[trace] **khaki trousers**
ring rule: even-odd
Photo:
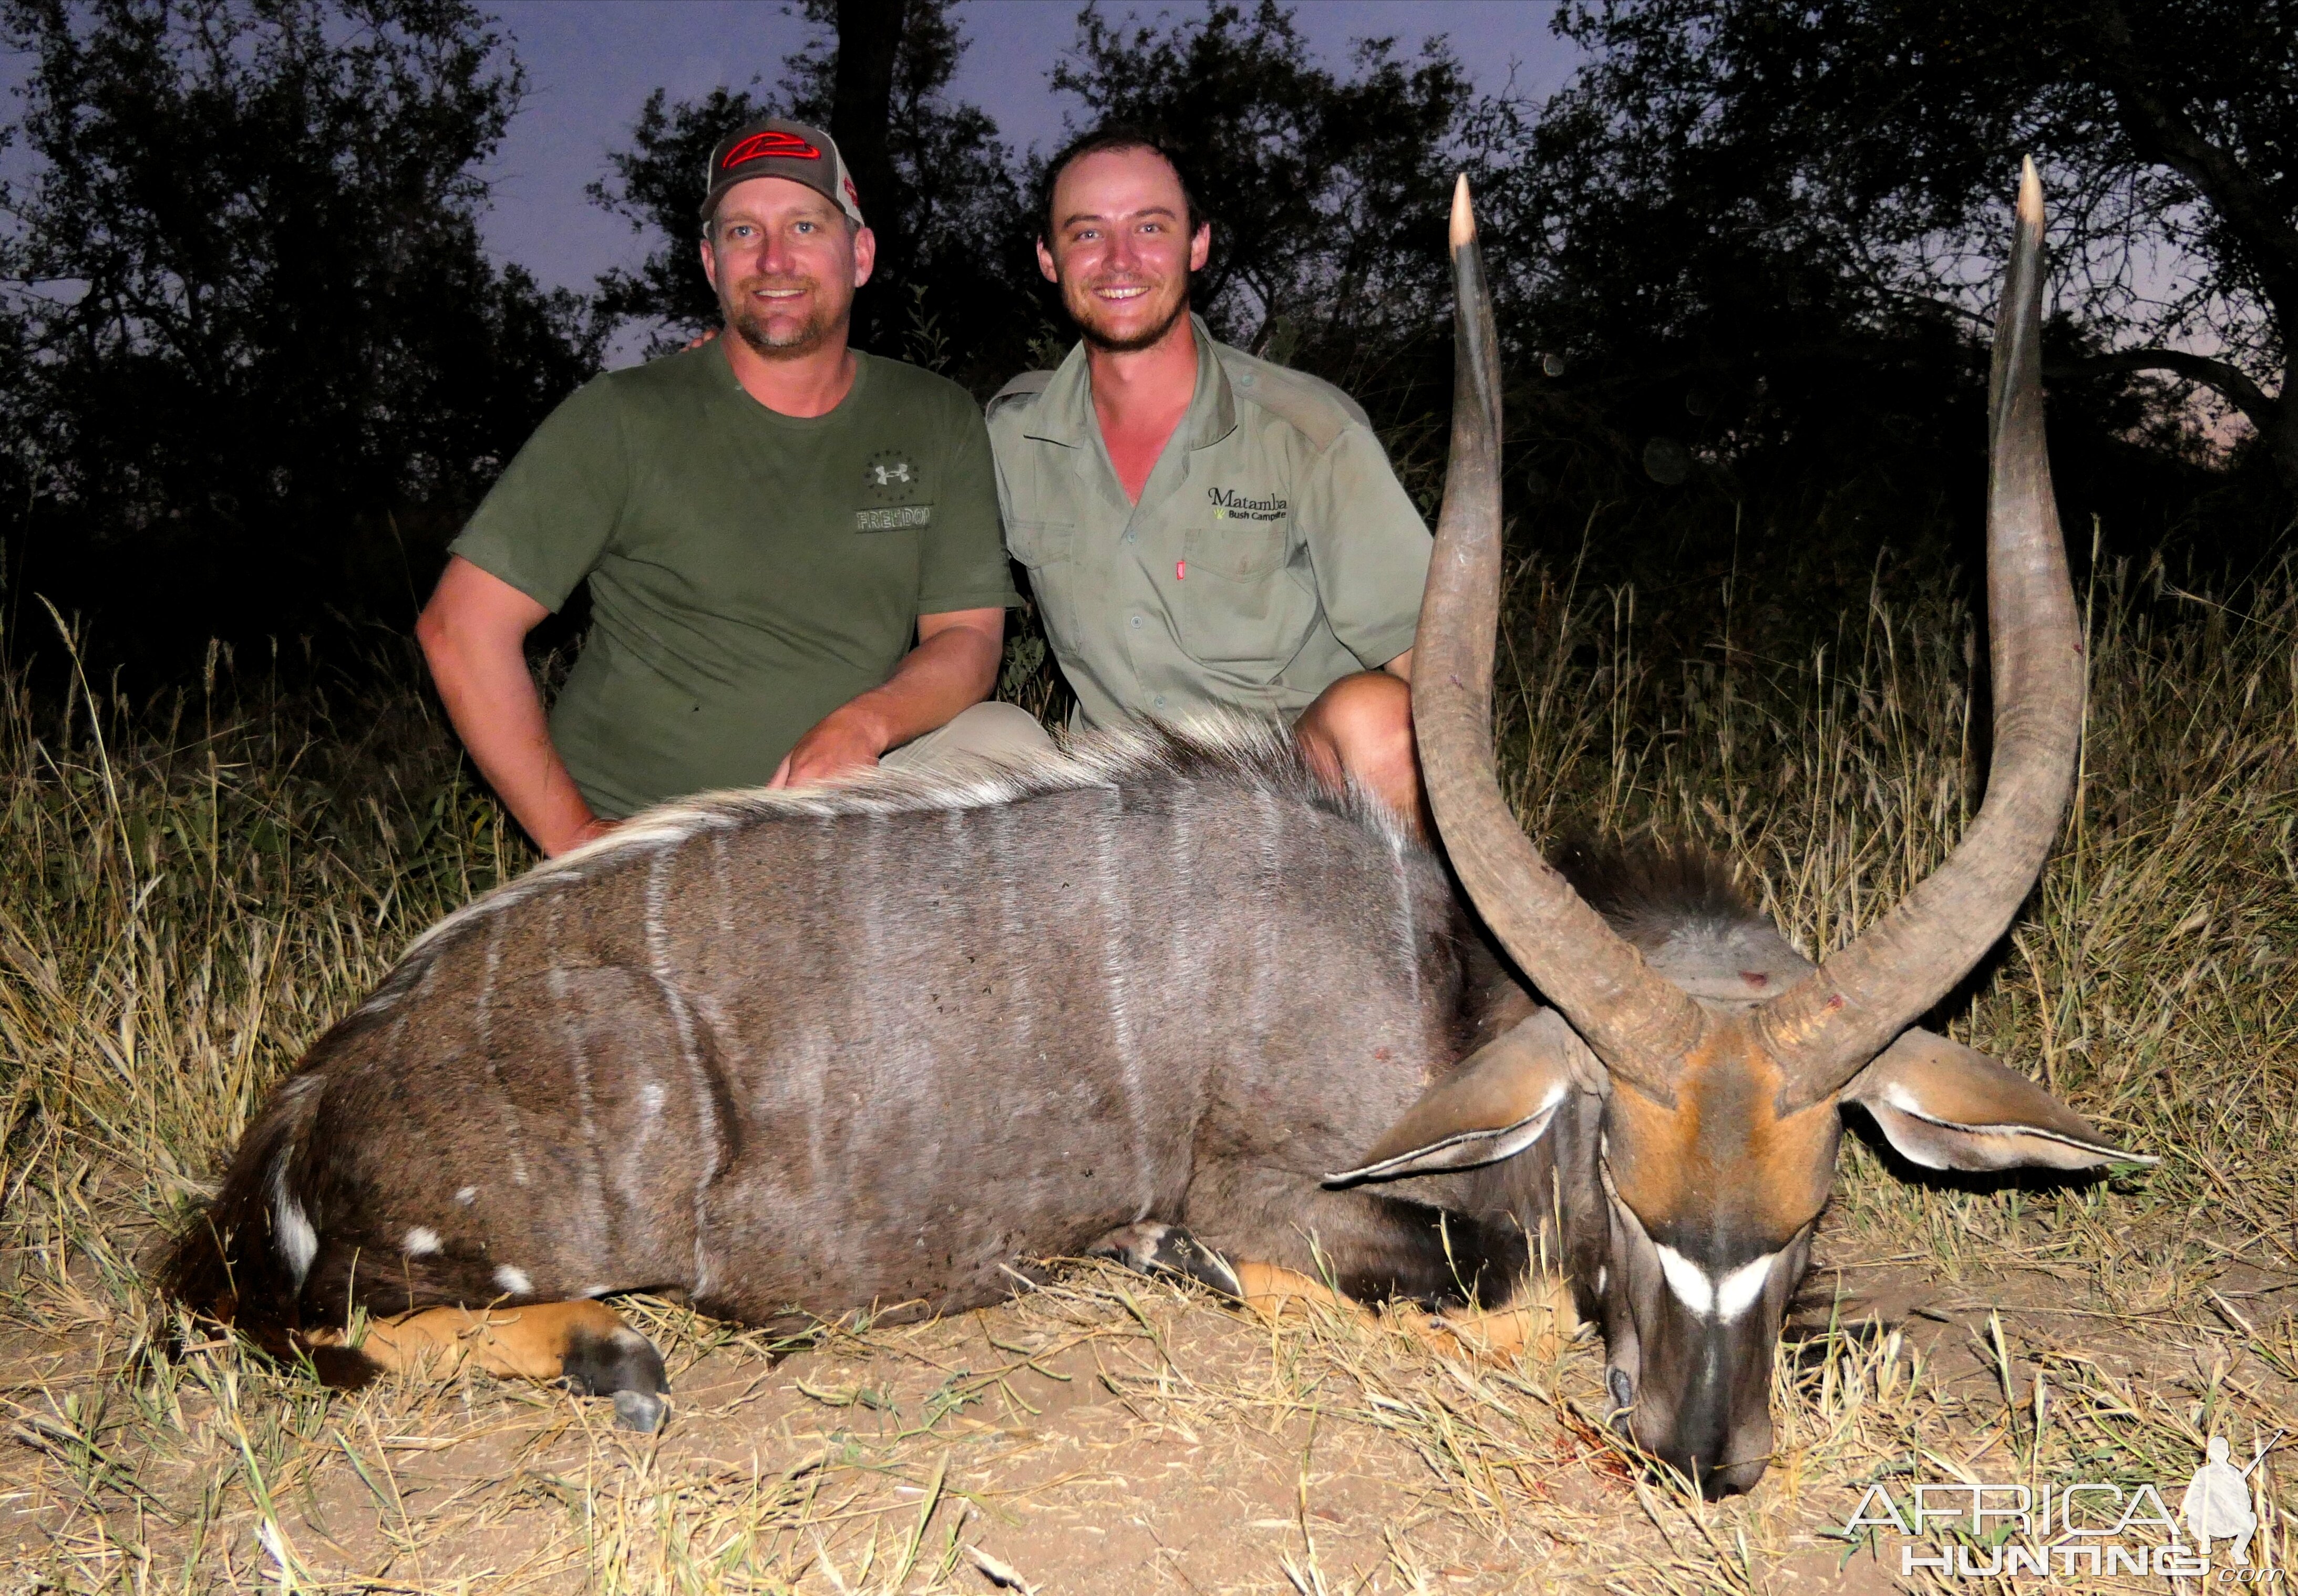
[[[1025,765],[1055,753],[1055,743],[1035,717],[1016,706],[1001,702],[983,702],[970,707],[946,724],[882,755],[879,764],[885,768],[930,771],[955,761],[975,757],[1007,765]]]

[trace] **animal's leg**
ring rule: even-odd
[[[1199,1238],[1237,1265],[1251,1260],[1329,1283],[1344,1295],[1364,1302],[1400,1296],[1431,1305],[1495,1300],[1508,1295],[1528,1265],[1528,1249],[1522,1236],[1509,1229],[1361,1189],[1327,1191],[1309,1175],[1239,1162],[1202,1165],[1187,1194],[1182,1218]]]
[[[597,1302],[582,1300],[479,1311],[445,1306],[371,1322],[355,1352],[383,1369],[450,1373],[467,1360],[498,1377],[562,1381],[579,1394],[612,1396],[618,1426],[642,1431],[657,1430],[666,1417],[668,1382],[660,1355],[647,1338],[625,1326],[613,1311]],[[328,1329],[306,1334],[305,1340],[315,1348],[349,1348],[342,1331]]]
[[[1145,1220],[1123,1227],[1106,1235],[1088,1249],[1087,1256],[1112,1259],[1139,1273],[1149,1275],[1175,1275],[1193,1279],[1232,1298],[1243,1298],[1246,1294],[1235,1270],[1220,1253],[1205,1245],[1182,1226]]]
[[[1310,1304],[1370,1324],[1376,1319],[1369,1309],[1332,1290],[1322,1282],[1280,1265],[1248,1260],[1236,1266],[1243,1302],[1253,1311],[1272,1321],[1281,1319],[1287,1309],[1296,1304]]]
[[[1507,1302],[1494,1309],[1475,1309],[1441,1315],[1431,1327],[1447,1333],[1473,1352],[1482,1356],[1504,1357],[1523,1354],[1542,1361],[1553,1360],[1572,1339],[1580,1321],[1569,1281],[1560,1274],[1536,1269],[1527,1273]]]
[[[1424,1344],[1440,1351],[1465,1350],[1478,1358],[1502,1359],[1525,1354],[1540,1360],[1551,1360],[1570,1339],[1578,1320],[1569,1286],[1562,1277],[1542,1272],[1528,1277],[1508,1304],[1497,1309],[1474,1309],[1435,1316],[1409,1311],[1391,1319]],[[1277,1322],[1288,1310],[1305,1303],[1354,1319],[1367,1325],[1381,1322],[1369,1308],[1332,1290],[1322,1282],[1277,1265],[1246,1260],[1235,1266],[1244,1303],[1266,1319]]]

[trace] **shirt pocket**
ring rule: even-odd
[[[1315,600],[1289,574],[1290,537],[1285,525],[1224,524],[1188,530],[1184,539],[1185,570],[1175,588],[1175,617],[1180,639],[1191,655],[1201,661],[1233,666],[1254,680],[1270,680],[1297,654],[1316,616]]]
[[[1033,571],[1070,559],[1074,546],[1076,532],[1075,523],[1037,520],[1009,520],[1005,525],[1007,548],[1014,559]]]

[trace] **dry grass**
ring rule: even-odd
[[[475,1377],[336,1396],[216,1339],[169,1360],[138,1257],[209,1177],[267,1085],[424,923],[527,860],[491,802],[465,785],[413,693],[267,696],[249,688],[137,714],[82,691],[58,715],[12,681],[0,710],[0,793],[12,869],[0,878],[0,1590],[322,1589],[880,1592],[985,1589],[1365,1592],[1605,1588],[1627,1592],[1897,1588],[1896,1537],[1859,1547],[1833,1534],[1874,1480],[2158,1481],[2172,1506],[2209,1434],[2228,1435],[2240,1460],[2298,1418],[2298,1069],[2287,966],[2298,939],[2298,597],[2286,573],[2228,609],[2116,575],[2089,594],[2095,671],[2081,798],[2060,852],[2012,939],[1943,1016],[1951,1030],[2029,1071],[2162,1167],[2087,1187],[1908,1185],[1854,1142],[1779,1369],[1780,1460],[1752,1498],[1704,1508],[1651,1481],[1596,1426],[1598,1358],[1585,1344],[1550,1364],[1475,1365],[1433,1356],[1399,1333],[1310,1318],[1269,1329],[1180,1291],[1092,1269],[993,1311],[909,1328],[836,1326],[794,1350],[652,1302],[630,1305],[671,1355],[679,1415],[662,1438],[615,1433],[603,1405]],[[1952,846],[1984,762],[1967,705],[1971,619],[1943,597],[1870,607],[1805,657],[1771,657],[1720,616],[1715,646],[1688,662],[1645,657],[1628,595],[1576,600],[1530,568],[1520,575],[1504,747],[1519,809],[1537,831],[1570,820],[1701,838],[1744,863],[1786,929],[1815,953],[1848,937]],[[2253,1475],[2269,1521],[2253,1554],[2287,1567],[2294,1499],[2277,1456]],[[2065,1588],[2159,1589],[2164,1582],[2072,1578]]]

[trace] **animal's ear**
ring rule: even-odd
[[[2117,1162],[2153,1164],[2158,1159],[2121,1151],[2104,1140],[2085,1120],[2034,1083],[1980,1052],[1918,1028],[1908,1030],[1847,1085],[1842,1098],[1864,1109],[1897,1152],[1913,1162],[1929,1169],[1980,1171],[2029,1167],[2079,1171]]]
[[[1537,1142],[1573,1089],[1600,1080],[1601,1066],[1559,1014],[1544,1009],[1474,1053],[1446,1078],[1431,1087],[1376,1144],[1360,1167],[1324,1178],[1329,1187],[1470,1168],[1507,1158]]]

